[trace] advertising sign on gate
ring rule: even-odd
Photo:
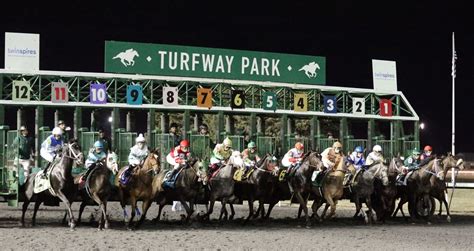
[[[52,86],[51,101],[53,103],[67,103],[68,101],[68,83],[58,82],[52,82],[51,85]]]
[[[90,87],[90,103],[93,104],[106,104],[107,102],[107,88],[105,84],[91,84]]]
[[[176,87],[163,87],[163,105],[168,106],[178,106],[178,88]]]
[[[146,74],[153,75],[225,79],[293,83],[325,85],[326,80],[326,57],[276,53],[236,50],[173,45],[109,41],[105,42],[105,71],[115,73]]]
[[[40,36],[39,34],[17,33],[5,32],[5,53],[4,55],[5,69],[12,70],[24,70],[28,71],[39,70]]]
[[[212,107],[212,90],[209,88],[198,88],[197,91],[197,106],[200,107],[205,107],[209,109],[213,108]]]
[[[13,85],[12,98],[13,101],[29,101],[30,99],[30,82],[28,81],[13,81]]]
[[[134,105],[142,105],[143,99],[143,93],[142,86],[138,85],[128,85],[127,88],[127,95],[126,93],[127,100],[127,104]]]

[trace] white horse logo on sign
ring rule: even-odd
[[[111,59],[115,59],[119,58],[121,62],[125,67],[132,66],[133,66],[135,62],[134,59],[135,57],[139,57],[139,55],[137,51],[131,48],[123,52],[121,52]]]
[[[310,62],[309,64],[305,65],[300,69],[297,71],[304,71],[307,77],[310,78],[316,78],[317,74],[316,70],[319,70],[320,68],[319,64],[318,64],[315,62]]]

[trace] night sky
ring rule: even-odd
[[[469,8],[423,3],[413,4],[409,6],[391,6],[381,1],[378,5],[354,3],[344,4],[339,2],[323,5],[313,1],[309,4],[299,1],[256,5],[257,2],[234,4],[222,0],[220,5],[174,1],[157,1],[153,4],[141,4],[137,1],[130,1],[119,6],[107,6],[88,5],[74,1],[65,1],[63,5],[40,6],[16,4],[9,6],[2,2],[0,20],[0,58],[4,56],[4,31],[41,33],[40,66],[43,70],[103,72],[104,40],[112,40],[159,43],[324,56],[327,61],[327,85],[349,87],[372,88],[371,59],[397,60],[398,89],[403,91],[427,127],[421,134],[422,144],[432,144],[437,152],[445,152],[451,150],[451,32],[456,31],[457,68],[456,89],[457,97],[456,108],[457,152],[472,152],[474,136],[471,130],[474,112],[471,100],[473,95],[474,35],[465,25],[473,23],[470,17],[463,15]],[[0,59],[0,68],[5,66]]]

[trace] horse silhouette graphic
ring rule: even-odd
[[[132,66],[135,64],[134,58],[137,57],[139,57],[139,55],[137,51],[131,48],[123,52],[121,52],[111,59],[115,59],[119,58],[121,62],[125,67]]]
[[[304,71],[308,78],[316,78],[317,75],[316,70],[319,70],[320,68],[320,66],[315,62],[310,62],[309,64],[305,65],[297,71]]]

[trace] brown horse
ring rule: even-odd
[[[180,201],[187,213],[187,223],[194,212],[194,206],[199,192],[203,190],[202,188],[207,185],[208,176],[207,173],[207,168],[203,167],[203,162],[200,158],[189,159],[186,165],[180,172],[177,177],[175,183],[175,188],[171,189],[166,189],[156,195],[159,206],[158,216],[153,220],[157,223],[160,219],[163,207],[170,201]],[[189,205],[185,202],[188,201]]]
[[[122,208],[124,212],[124,220],[128,229],[134,229],[140,226],[144,221],[146,217],[146,214],[157,193],[162,191],[163,189],[161,185],[164,177],[164,172],[161,171],[159,159],[159,154],[157,150],[153,150],[148,155],[142,165],[136,167],[131,176],[130,180],[127,185],[123,185],[120,181],[121,174],[127,169],[125,167],[120,170],[115,180],[115,184],[118,188]],[[135,216],[137,207],[137,200],[143,200],[142,209],[142,214],[138,222],[132,227],[132,222]],[[125,207],[128,202],[131,206],[131,215],[127,222],[127,215]]]
[[[337,201],[341,199],[343,195],[343,183],[346,172],[346,166],[344,165],[343,156],[340,156],[336,159],[335,166],[326,173],[323,182],[321,189],[314,187],[311,191],[316,194],[316,198],[312,206],[313,215],[314,215],[318,218],[317,212],[324,202],[327,203],[321,215],[320,219],[330,219],[334,217],[336,209]],[[331,208],[330,214],[325,217],[327,211],[330,206]]]
[[[109,223],[107,213],[107,202],[114,188],[110,181],[112,175],[116,175],[118,172],[117,155],[113,152],[109,152],[104,160],[100,161],[94,169],[89,175],[85,187],[80,190],[80,193],[82,201],[80,207],[77,223],[80,224],[82,215],[84,208],[88,205],[99,205],[101,211],[101,215],[98,228],[100,230],[109,228]],[[75,183],[78,184],[82,176],[80,175],[75,178]]]

